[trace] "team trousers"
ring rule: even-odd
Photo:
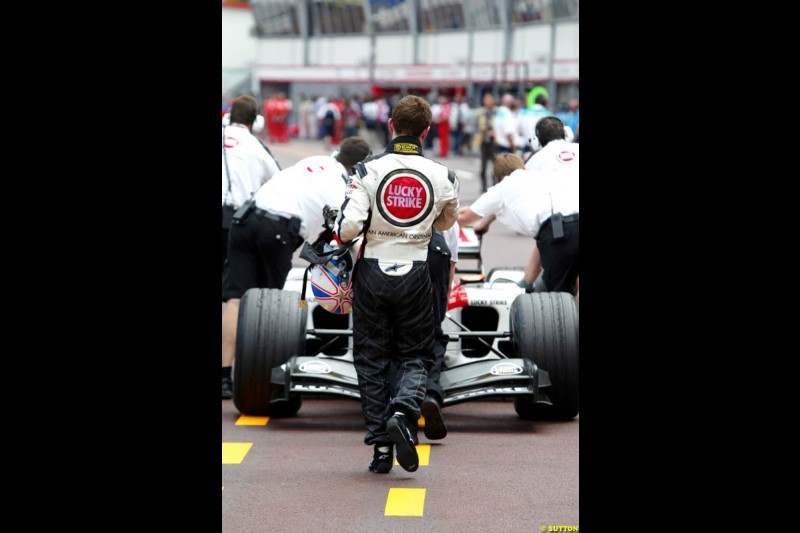
[[[550,219],[546,220],[541,226],[536,238],[541,258],[542,278],[548,292],[569,292],[574,295],[576,291],[575,284],[579,271],[579,224],[578,215],[574,214],[564,218],[563,226],[565,235],[562,239],[554,240]]]
[[[449,336],[443,332],[442,324],[447,310],[447,306],[451,259],[451,254],[443,235],[438,232],[433,232],[428,254],[428,264],[430,275],[433,299],[433,306],[435,341],[434,350],[435,358],[434,363],[428,374],[427,385],[427,395],[436,395],[440,406],[444,400],[445,394],[439,383],[444,357],[449,340]]]
[[[292,265],[293,252],[302,244],[303,239],[299,234],[299,219],[289,219],[272,215],[262,215],[251,211],[241,223],[231,225],[228,244],[227,259],[223,273],[222,288],[222,301],[226,302],[232,298],[241,298],[250,288],[269,288],[282,289]]]
[[[355,270],[353,292],[353,319],[354,365],[357,373],[363,413],[367,429],[364,444],[388,444],[392,442],[386,430],[386,421],[396,410],[403,413],[414,423],[420,416],[420,404],[425,398],[427,375],[434,362],[434,329],[431,285],[427,262],[415,260],[409,273],[401,276],[391,276],[382,271],[377,259],[360,260]],[[390,372],[393,360],[396,364],[396,372]]]

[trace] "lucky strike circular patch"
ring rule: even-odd
[[[576,157],[575,153],[567,150],[563,150],[557,154],[557,158],[560,162],[567,163],[572,162]]]
[[[416,224],[425,218],[433,208],[432,188],[429,180],[419,172],[409,169],[403,169],[391,172],[384,178],[378,188],[377,195],[377,207],[381,214],[390,222],[400,227],[408,227]]]

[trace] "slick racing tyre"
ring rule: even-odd
[[[257,416],[293,416],[299,411],[302,402],[301,395],[291,394],[289,401],[280,401],[284,395],[283,386],[271,383],[272,368],[285,364],[292,356],[303,354],[306,332],[307,308],[299,309],[300,293],[273,289],[252,289],[247,291],[241,300],[239,312],[233,378],[233,403],[242,414]],[[279,400],[270,406],[270,401],[275,398]]]
[[[518,357],[532,360],[540,369],[547,370],[552,386],[540,388],[540,393],[546,394],[554,405],[536,404],[529,397],[517,397],[514,403],[517,414],[523,419],[568,420],[578,415],[578,312],[574,296],[565,292],[520,294],[513,302],[510,317],[512,337]]]

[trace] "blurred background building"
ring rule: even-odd
[[[487,91],[498,95],[507,92],[521,96],[538,84],[548,89],[552,107],[579,98],[579,0],[253,0],[236,2],[222,1],[222,101],[244,91],[264,98],[281,91],[295,102],[301,94],[343,99],[356,93],[386,96],[402,92],[428,96],[465,94],[470,106],[480,106],[480,97]]]

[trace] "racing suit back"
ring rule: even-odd
[[[446,231],[456,222],[458,209],[458,179],[447,167],[423,157],[419,138],[400,136],[393,139],[384,153],[355,165],[334,231],[341,241],[348,242],[365,232],[366,239],[353,278],[353,355],[367,430],[365,444],[389,445],[393,442],[387,431],[387,416],[400,412],[410,421],[417,421],[427,389],[427,376],[435,362],[433,299],[427,256],[433,228]]]
[[[363,257],[389,262],[409,264],[414,261],[425,261],[433,228],[442,231],[449,229],[457,220],[459,184],[456,174],[443,165],[423,157],[421,144],[417,138],[399,136],[394,139],[383,153],[355,166],[355,172],[348,185],[338,221],[338,236],[346,243],[365,231],[366,241],[362,250]]]

